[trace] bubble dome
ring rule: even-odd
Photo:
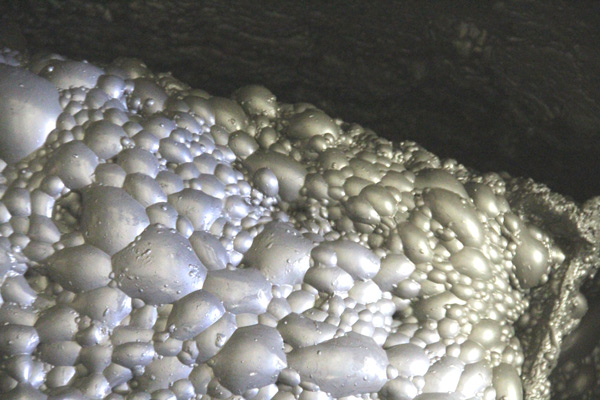
[[[189,86],[169,74],[152,72],[141,60],[121,58],[106,66],[68,59],[55,54],[27,57],[6,48],[0,55],[0,364],[0,399],[38,399],[183,400],[198,399],[297,400],[368,399],[399,400],[509,400],[553,398],[594,398],[596,385],[594,361],[578,362],[594,350],[584,336],[595,328],[593,319],[569,336],[589,308],[578,289],[597,263],[597,202],[579,206],[532,181],[494,173],[480,174],[451,159],[442,160],[412,141],[392,143],[364,127],[336,119],[309,103],[282,104],[265,86],[244,86],[225,99]],[[564,370],[553,390],[548,376],[561,357]],[[560,356],[562,338],[568,346]]]

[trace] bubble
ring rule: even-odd
[[[169,162],[178,163],[183,163],[192,161],[192,156],[190,150],[182,143],[177,142],[170,138],[165,138],[160,140],[159,145],[159,151],[162,157]]]
[[[348,336],[334,338],[314,346],[309,346],[293,350],[288,356],[288,362],[290,367],[299,372],[302,380],[316,385],[321,389],[336,397],[342,397],[351,394],[359,394],[380,391],[387,379],[386,370],[388,363],[387,354],[370,338],[357,334],[349,334]],[[352,355],[349,359],[347,355],[351,348]]]
[[[284,342],[296,348],[300,348],[309,346],[313,346],[333,338],[337,330],[336,326],[324,322],[314,321],[310,319],[294,313],[290,313],[278,323],[277,328],[283,338]]]
[[[478,343],[485,348],[492,349],[500,343],[501,333],[501,328],[500,324],[496,321],[488,319],[482,319],[474,326],[468,338]]]
[[[297,139],[307,139],[317,135],[322,135],[329,134],[336,138],[339,136],[339,128],[331,118],[321,111],[312,109],[310,109],[295,115],[290,119],[287,134],[291,137]]]
[[[270,222],[264,226],[263,230],[254,240],[250,248],[245,255],[246,264],[261,271],[265,277],[275,284],[296,284],[300,283],[309,267],[310,253],[313,247],[313,243],[305,238],[291,225],[280,222]]]
[[[150,393],[156,390],[162,389],[166,389],[171,386],[177,381],[188,377],[193,367],[182,364],[177,357],[157,357],[145,367],[143,375],[138,378],[139,386],[146,392]]]
[[[159,162],[156,157],[149,152],[138,147],[126,149],[119,153],[117,160],[117,164],[123,168],[128,174],[135,173],[143,173],[152,177],[152,178],[156,178],[159,171]]]
[[[128,137],[122,127],[111,122],[103,120],[92,122],[85,130],[85,137],[83,141],[91,150],[95,152],[98,157],[107,160],[117,155],[123,148],[122,143],[122,139]]]
[[[176,209],[179,214],[188,218],[192,224],[195,230],[205,231],[217,220],[223,208],[223,204],[221,200],[217,198],[196,190],[186,188],[181,191],[168,196],[169,203]]]
[[[4,116],[0,119],[0,157],[8,163],[14,163],[24,158],[43,145],[48,135],[56,126],[56,121],[61,111],[58,101],[58,92],[53,86],[45,80],[24,69],[0,64],[0,90],[3,94],[0,100],[0,115]]]
[[[462,184],[450,173],[444,170],[438,169],[427,168],[417,172],[414,184],[416,189],[437,188],[444,189],[453,192],[463,198],[468,198],[467,192]]]
[[[289,156],[279,153],[271,151],[266,152],[259,150],[254,153],[244,160],[245,165],[249,168],[250,172],[254,173],[263,168],[270,168],[277,178],[279,186],[279,193],[283,200],[288,201],[293,201],[298,199],[300,190],[304,183],[307,172],[304,166]]]
[[[521,380],[517,372],[513,366],[503,363],[493,369],[493,376],[492,380],[494,389],[496,390],[496,395],[500,398],[504,397],[508,399],[523,400],[523,392]]]
[[[304,281],[320,291],[326,293],[347,292],[353,288],[354,280],[350,274],[338,267],[332,266],[334,267],[315,267],[308,270],[304,278]]]
[[[128,316],[132,309],[131,304],[131,298],[119,289],[106,286],[81,293],[77,296],[72,304],[74,309],[80,313],[111,328],[115,327],[124,319]],[[99,326],[92,325],[88,331],[89,337],[86,338],[85,332],[80,339],[82,344],[88,343],[88,339],[95,341],[99,335],[105,334]]]
[[[214,110],[215,120],[215,124],[220,125],[225,128],[228,132],[232,132],[245,129],[248,123],[248,118],[242,107],[232,100],[220,97],[212,97],[208,99],[209,106]]]
[[[91,88],[95,87],[98,81],[99,77],[103,74],[103,70],[94,65],[88,63],[68,60],[53,60],[40,72],[40,76],[44,77],[54,84],[58,89],[83,88]]]
[[[226,250],[218,238],[208,232],[196,231],[190,236],[189,240],[196,254],[200,260],[206,267],[209,271],[214,270],[218,270],[226,268],[229,260],[229,256]]]
[[[460,196],[445,189],[436,188],[425,191],[423,195],[425,203],[431,210],[434,218],[439,221],[442,225],[447,226],[451,225],[458,238],[464,245],[477,247],[481,245],[483,240],[483,228],[473,208],[469,203],[462,201]]]
[[[214,359],[213,371],[221,383],[234,394],[241,394],[250,389],[263,387],[276,382],[279,374],[287,365],[286,355],[283,350],[283,341],[279,332],[275,329],[260,325],[255,325],[238,329],[231,337]]]
[[[63,249],[55,253],[48,261],[48,271],[52,276],[59,283],[66,289],[75,292],[81,292],[96,289],[107,285],[110,280],[109,276],[112,271],[111,261],[110,256],[99,249],[88,244],[81,245]]]
[[[7,355],[27,354],[31,354],[35,349],[39,343],[40,339],[36,330],[30,326],[16,324],[0,325],[0,351]]]
[[[543,277],[548,271],[549,266],[548,253],[547,249],[542,243],[531,236],[526,230],[520,231],[520,243],[517,247],[513,261],[515,265],[517,278],[522,287],[527,288],[531,288],[537,286],[541,281]]]
[[[429,241],[424,231],[411,222],[404,222],[398,226],[398,230],[399,236],[402,241],[402,247],[407,257],[414,263],[430,262],[433,258],[433,252],[429,243]]]
[[[419,392],[417,388],[409,379],[402,377],[397,377],[397,378],[389,380],[384,386],[380,392],[380,395],[385,399],[394,400],[407,399],[411,399],[417,396],[418,392]]]
[[[381,262],[381,267],[377,274],[373,279],[382,290],[387,291],[391,291],[398,286],[399,283],[409,278],[412,273],[415,269],[415,264],[411,261],[403,254],[399,254],[389,253]]]
[[[234,314],[225,311],[225,314],[215,323],[194,338],[196,344],[198,349],[198,355],[196,360],[199,364],[207,361],[219,352],[238,327],[236,319]]]
[[[259,271],[253,268],[245,268],[247,269],[228,270],[230,269],[214,270],[209,272],[206,281],[205,290],[217,296],[222,300],[227,311],[235,314],[250,313],[258,315],[266,311],[268,305],[272,297],[271,289],[272,285]]]
[[[68,189],[80,189],[93,183],[93,176],[95,169],[99,162],[97,155],[82,142],[77,140],[61,145],[49,161],[47,167],[49,173],[58,176]]]
[[[144,114],[151,115],[164,109],[164,104],[167,99],[167,95],[163,89],[153,81],[147,78],[136,78],[134,81],[134,89],[128,100],[129,107],[141,109]]]
[[[187,240],[177,233],[157,225],[151,225],[141,233],[138,239],[113,256],[113,267],[119,287],[130,296],[141,299],[148,304],[162,304],[171,303],[202,287],[206,274],[206,269],[196,256]],[[144,253],[149,249],[151,253]]]
[[[352,242],[348,240],[338,240],[329,242],[322,243],[321,246],[328,247],[334,251],[337,257],[337,265],[350,274],[353,278],[363,280],[373,278],[379,271],[381,264],[380,259],[372,252],[367,248],[357,243]]]
[[[93,186],[84,191],[82,210],[81,225],[86,241],[102,250],[111,256],[124,248],[138,236],[150,223],[143,206],[134,199],[123,189],[112,187]]]
[[[485,389],[491,386],[492,382],[492,372],[488,365],[484,362],[478,362],[466,365],[465,365],[463,373],[462,373],[456,390],[466,396],[474,397],[478,395],[482,395]]]
[[[206,94],[206,98],[194,95],[187,96],[183,99],[190,108],[190,109],[201,122],[206,126],[213,126],[215,123],[215,113],[213,108],[207,99],[210,95]]]
[[[174,326],[171,337],[181,340],[185,340],[193,338],[205,330],[222,317],[225,312],[224,306],[219,298],[205,291],[199,290],[189,294],[175,302],[167,321],[167,326]]]
[[[145,208],[157,203],[163,203],[167,201],[167,196],[163,191],[160,185],[156,180],[145,174],[139,173],[131,173],[133,174],[128,174],[123,182],[123,189],[139,203]]]
[[[233,97],[249,115],[263,115],[271,119],[276,118],[278,106],[276,96],[266,88],[258,85],[248,85],[237,90],[233,93]]]
[[[398,375],[406,377],[423,376],[428,371],[430,364],[429,358],[422,348],[411,344],[401,344],[391,347],[386,350],[390,365],[394,366],[398,371]]]
[[[422,392],[429,393],[450,393],[455,392],[464,368],[464,363],[457,358],[449,356],[444,356],[432,365],[424,376],[425,384]]]
[[[228,145],[232,150],[236,156],[243,160],[258,150],[258,145],[255,139],[247,133],[243,131],[237,131],[229,135],[228,141]]]
[[[466,247],[461,250],[450,257],[450,260],[457,271],[474,279],[487,280],[491,279],[493,275],[489,259],[477,249],[469,247]]]

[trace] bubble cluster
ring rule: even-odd
[[[239,89],[229,98],[215,97],[186,85],[168,74],[154,74],[138,59],[120,59],[102,67],[49,54],[22,61],[7,55],[0,58],[0,215],[0,354],[0,394],[11,399],[191,400],[196,399],[314,400],[365,398],[392,400],[519,400],[524,396],[520,376],[524,355],[513,325],[528,307],[528,290],[544,283],[565,257],[550,236],[512,211],[505,197],[505,181],[495,173],[480,175],[451,160],[443,161],[411,141],[394,144],[359,126],[334,119],[308,103],[283,104],[266,88],[254,85]]]
[[[594,400],[600,395],[600,387],[598,381],[600,362],[600,348],[598,334],[598,330],[600,326],[600,309],[596,292],[589,293],[589,301],[581,292],[577,292],[569,308],[574,317],[581,320],[576,329],[563,339],[561,346],[561,351],[556,368],[551,375],[552,383],[552,398],[560,400]],[[594,288],[598,288],[597,281],[594,280]]]

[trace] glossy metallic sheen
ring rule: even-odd
[[[22,68],[0,64],[0,123],[0,158],[9,163],[15,163],[43,145],[48,135],[56,126],[56,119],[62,111],[58,102],[59,98],[58,90],[48,81]]]
[[[528,384],[529,355],[537,342],[528,337],[535,297],[566,259],[553,230],[535,226],[542,218],[527,218],[522,209],[511,210],[507,176],[476,173],[451,160],[443,161],[412,142],[390,143],[358,125],[346,124],[307,103],[285,104],[260,85],[245,86],[226,99],[191,88],[168,74],[154,74],[138,59],[121,59],[102,67],[49,54],[21,67],[0,65],[0,254],[0,397],[14,399],[188,400],[193,399],[322,400],[367,398],[389,400],[521,400]],[[580,319],[588,308],[581,296],[572,314]],[[578,374],[577,390],[586,391],[591,382]],[[586,322],[574,337],[586,337],[592,323]],[[566,349],[565,358],[573,357],[588,347]],[[52,82],[30,72],[28,65]]]

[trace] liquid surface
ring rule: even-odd
[[[496,174],[478,175],[452,160],[443,161],[413,142],[391,143],[367,129],[332,118],[309,104],[282,104],[263,86],[247,86],[234,93],[232,99],[213,97],[166,74],[154,74],[137,60],[125,60],[101,67],[52,55],[29,64],[6,52],[0,59],[22,66],[0,67],[0,81],[16,87],[3,101],[23,101],[25,90],[38,90],[59,101],[60,113],[50,101],[30,123],[30,132],[43,132],[52,121],[47,137],[27,154],[14,153],[0,176],[0,258],[2,267],[0,349],[4,355],[0,391],[13,399],[185,399],[242,397],[246,399],[323,399],[360,396],[393,400],[478,399],[521,400],[523,351],[512,326],[528,307],[527,290],[545,283],[552,268],[565,258],[549,236],[512,213],[504,195],[504,180]],[[21,136],[10,113],[0,115],[0,139],[13,142]],[[34,88],[14,86],[15,77],[26,77]]]

